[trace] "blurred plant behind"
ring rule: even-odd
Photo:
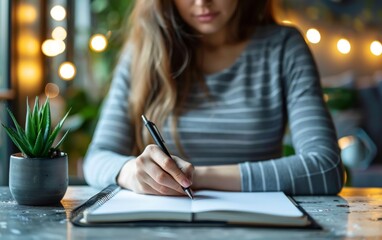
[[[85,31],[89,32],[86,44],[82,43],[80,48],[82,52],[86,57],[80,57],[81,53],[74,53],[74,61],[78,61],[80,66],[86,60],[88,71],[77,77],[76,81],[68,83],[64,96],[67,109],[71,108],[70,114],[65,125],[66,129],[70,127],[71,131],[63,145],[63,149],[68,153],[69,159],[69,173],[71,177],[72,184],[78,182],[83,184],[82,160],[85,155],[91,141],[92,137],[98,118],[98,116],[102,102],[107,93],[115,65],[125,37],[124,29],[126,20],[132,1],[128,0],[111,1],[105,0],[91,0],[90,27]],[[99,34],[106,37],[107,42],[106,49],[99,51],[95,50],[91,45],[92,37]],[[85,29],[76,29],[74,35],[74,41],[77,42],[76,37],[80,38],[81,32]],[[76,20],[82,17],[75,15]]]

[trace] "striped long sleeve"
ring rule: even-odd
[[[283,191],[292,195],[313,194],[336,194],[343,186],[343,172],[337,140],[332,121],[323,101],[318,72],[310,51],[300,33],[294,28],[272,25],[259,27],[247,47],[231,66],[219,72],[204,76],[209,93],[208,97],[196,88],[191,93],[187,100],[184,110],[178,121],[178,131],[182,147],[186,154],[183,158],[195,165],[210,165],[239,164],[241,177],[242,191]],[[102,112],[91,144],[85,158],[84,171],[87,182],[93,186],[102,187],[115,182],[118,173],[125,162],[136,157],[131,155],[132,131],[128,118],[129,70],[129,57],[127,53],[118,64],[109,93],[104,103]],[[296,154],[286,157],[282,156],[283,138],[288,123]],[[161,131],[171,153],[175,155],[180,155],[171,134],[168,120]]]
[[[293,29],[289,29],[280,56],[280,78],[283,83],[285,109],[288,120],[293,143],[296,155],[252,163],[248,162],[241,164],[243,191],[283,191],[290,194],[306,195],[321,194],[337,194],[343,186],[343,170],[335,131],[330,117],[324,103],[317,69],[309,49],[300,33]]]

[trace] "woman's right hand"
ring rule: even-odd
[[[120,172],[117,178],[117,182],[121,187],[126,188],[138,193],[160,195],[186,195],[181,186],[188,187],[192,184],[192,178],[194,171],[193,165],[173,155],[171,160],[157,145],[147,145],[143,153],[136,158],[125,163]]]

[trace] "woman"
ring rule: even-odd
[[[196,189],[213,189],[231,191],[283,191],[292,195],[311,194],[337,194],[343,186],[343,171],[334,128],[324,103],[317,70],[310,51],[300,33],[295,28],[278,26],[272,20],[265,0],[146,0],[136,2],[130,18],[129,33],[125,50],[116,69],[112,85],[86,158],[84,167],[86,180],[92,185],[102,187],[115,183],[139,193],[166,195],[185,194],[181,187]],[[157,146],[152,144],[152,139],[140,120],[142,114],[157,124],[175,161],[171,161]],[[296,154],[292,156],[282,157],[282,143],[288,121]]]

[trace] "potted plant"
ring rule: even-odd
[[[18,204],[27,205],[47,205],[58,204],[65,194],[68,184],[68,161],[67,154],[59,150],[59,146],[63,142],[69,131],[66,131],[60,140],[56,139],[69,112],[61,119],[54,129],[51,128],[51,119],[49,97],[41,107],[37,96],[32,111],[27,101],[27,105],[25,125],[23,130],[11,112],[8,108],[8,112],[16,128],[8,127],[2,124],[11,140],[21,152],[10,155],[9,187],[12,195]]]

